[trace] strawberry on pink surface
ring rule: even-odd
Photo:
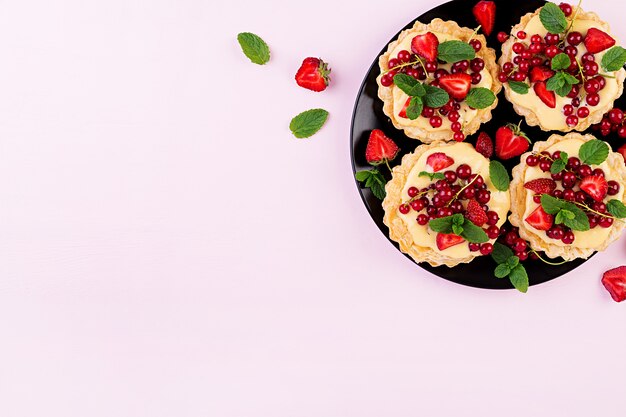
[[[454,160],[452,158],[441,152],[437,152],[430,155],[427,159],[427,165],[433,169],[433,172],[437,172],[442,170],[454,164]]]
[[[366,149],[366,159],[369,164],[374,165],[378,165],[393,160],[397,155],[400,149],[397,145],[380,130],[374,129],[370,134]]]
[[[626,300],[626,266],[620,266],[622,267],[615,268],[605,272],[602,279],[602,283],[606,289],[610,294],[614,301],[618,302],[622,302]]]
[[[309,57],[304,60],[301,66],[296,73],[295,78],[298,85],[302,87],[316,92],[320,92],[326,89],[330,80],[329,75],[331,70],[324,61],[318,58]]]

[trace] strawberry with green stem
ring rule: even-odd
[[[380,129],[374,129],[370,134],[366,148],[365,154],[367,162],[371,165],[376,167],[385,164],[391,173],[391,169],[389,162],[396,158],[400,150],[393,140],[388,137]],[[365,187],[369,188],[378,199],[384,199],[386,195],[385,188],[386,180],[383,175],[377,168],[369,170],[360,171],[355,174],[357,180],[364,183]]]

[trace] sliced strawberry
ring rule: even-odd
[[[469,74],[465,73],[458,73],[454,74],[447,74],[443,75],[438,79],[439,83],[439,87],[443,89],[453,98],[458,100],[462,100],[466,97],[470,90],[471,86],[472,78]]]
[[[496,14],[496,4],[492,1],[479,1],[472,9],[474,16],[476,20],[481,26],[484,33],[488,36],[492,33],[494,26]]]
[[[525,188],[534,192],[537,194],[549,194],[556,189],[557,185],[555,181],[551,179],[547,178],[538,178],[540,179],[535,179],[528,182],[524,184]]]
[[[617,268],[612,269],[604,273],[602,280],[602,283],[606,289],[610,294],[614,301],[621,302],[626,300],[626,266],[622,266]]]
[[[424,58],[429,61],[436,61],[438,55],[438,51],[439,41],[436,35],[431,32],[427,32],[426,34],[420,35],[415,36],[412,40],[411,45],[412,52]]]
[[[505,160],[513,158],[520,155],[528,150],[529,146],[529,140],[525,133],[520,130],[518,126],[511,124],[507,124],[506,126],[500,127],[496,133],[495,147],[496,155],[501,159]]]
[[[398,115],[403,118],[407,118],[407,116],[406,111],[409,106],[411,101],[411,97],[409,97],[406,101],[402,109],[399,113]]]
[[[430,155],[427,159],[427,165],[433,168],[433,172],[437,172],[442,170],[454,164],[454,160],[452,158],[441,152],[437,152]]]
[[[617,152],[620,153],[623,157],[626,162],[626,145],[624,145],[620,147]]]
[[[471,221],[476,225],[480,227],[484,225],[488,220],[487,214],[483,209],[481,205],[475,199],[469,200],[466,208],[465,217]]]
[[[491,158],[493,154],[494,149],[492,140],[489,135],[484,132],[481,132],[477,140],[475,148],[477,152],[478,152],[482,155],[487,158]]]
[[[537,67],[533,67],[530,73],[530,81],[533,82],[547,81],[550,78],[556,73],[549,68],[544,66],[539,66]]]
[[[602,202],[606,196],[608,192],[608,184],[606,180],[603,176],[599,175],[592,175],[583,178],[580,184],[580,189],[582,190],[590,196],[597,202]]]
[[[437,248],[441,251],[445,250],[453,246],[459,245],[465,241],[462,237],[452,234],[448,234],[438,233],[436,237]]]
[[[585,37],[584,42],[587,51],[593,54],[601,52],[615,45],[616,43],[615,39],[605,32],[596,28],[591,27],[588,31]]]
[[[556,108],[556,96],[554,91],[548,90],[545,81],[539,81],[534,84],[533,88],[535,93],[541,100],[546,105],[551,108]]]
[[[369,164],[374,165],[378,165],[383,163],[386,161],[391,161],[397,156],[399,149],[397,145],[380,130],[376,129],[371,132],[366,149],[366,159]]]
[[[328,85],[330,80],[329,75],[331,70],[324,61],[318,58],[309,57],[305,59],[296,73],[295,78],[298,85],[304,88],[317,92],[325,90]]]
[[[528,224],[538,230],[547,231],[553,226],[554,220],[553,216],[545,212],[540,205],[533,213],[525,219]]]

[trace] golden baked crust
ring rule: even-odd
[[[393,86],[386,87],[382,85],[380,80],[382,75],[387,69],[390,55],[399,43],[409,36],[422,32],[432,31],[449,34],[463,41],[468,41],[472,35],[482,43],[483,47],[476,55],[485,61],[485,68],[490,74],[493,80],[491,90],[497,96],[503,86],[498,80],[499,67],[496,62],[495,50],[488,48],[484,35],[474,34],[473,30],[461,27],[456,22],[443,20],[436,18],[429,24],[424,24],[418,21],[413,27],[402,32],[396,40],[390,43],[387,50],[379,59],[379,66],[382,74],[377,78],[378,88],[378,96],[384,102],[383,111],[391,120],[394,126],[399,130],[403,130],[408,137],[419,140],[424,143],[429,143],[440,140],[447,141],[453,140],[453,134],[452,130],[432,131],[415,126],[407,126],[395,117],[393,110]],[[468,137],[479,129],[481,124],[490,121],[492,117],[491,111],[497,106],[498,100],[497,97],[491,107],[478,110],[476,116],[464,126],[463,131]]]
[[[527,167],[525,161],[530,154],[544,151],[559,142],[572,139],[580,139],[586,142],[597,138],[591,135],[582,135],[578,133],[570,133],[563,136],[554,133],[547,141],[536,142],[532,150],[521,156],[521,163],[514,168],[512,172],[513,179],[510,185],[511,201],[511,214],[509,218],[510,223],[519,228],[519,235],[530,243],[532,250],[545,252],[548,257],[553,258],[561,257],[569,261],[579,258],[587,258],[597,251],[602,251],[619,238],[626,225],[625,221],[616,221],[613,226],[607,239],[600,246],[593,248],[578,248],[570,246],[561,246],[550,244],[537,234],[535,230],[526,226],[524,219],[526,206],[526,195],[527,191],[524,187],[524,180]],[[618,153],[610,152],[607,161],[611,173],[617,178],[626,179],[626,168],[623,157]],[[626,193],[623,199],[626,204]]]
[[[392,178],[385,187],[387,195],[383,202],[383,207],[385,214],[383,219],[384,223],[389,229],[389,235],[391,239],[399,244],[401,251],[409,255],[418,263],[426,262],[435,267],[445,265],[449,267],[453,267],[462,263],[469,263],[479,254],[460,259],[449,257],[435,251],[429,247],[424,247],[415,242],[405,223],[398,215],[398,208],[403,203],[402,198],[402,190],[406,183],[408,176],[419,159],[423,154],[435,147],[440,148],[444,148],[455,144],[456,143],[435,142],[429,145],[421,145],[417,147],[413,153],[407,154],[402,158],[401,164],[394,167],[392,171]]]
[[[568,126],[557,130],[563,132],[582,131],[588,129],[591,125],[599,123],[602,119],[604,114],[613,108],[614,101],[618,99],[623,93],[623,85],[626,74],[626,70],[621,69],[615,73],[618,84],[618,92],[614,100],[594,107],[589,106],[590,112],[589,116],[583,119],[579,119],[578,125],[572,127]],[[515,101],[512,96],[510,87],[508,83],[504,83],[504,93],[507,100],[512,104],[515,111],[518,115],[525,117],[526,123],[530,126],[538,126],[544,131],[552,131],[556,130],[545,126],[542,122],[540,115],[531,109],[523,106]],[[596,22],[601,29],[615,38],[615,36],[611,33],[609,24],[599,18],[597,14],[593,12],[584,12],[581,8],[576,18],[583,20],[590,20]],[[504,63],[512,61],[513,52],[512,47],[517,40],[512,35],[502,46],[502,54],[498,62],[499,66],[502,67]],[[533,17],[537,16],[541,12],[541,7],[534,12],[524,15],[518,24],[512,28],[511,33],[516,33],[524,29]],[[531,89],[530,94],[534,94]]]

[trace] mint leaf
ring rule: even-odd
[[[482,228],[477,226],[473,223],[470,220],[466,219],[463,225],[463,232],[461,236],[471,243],[485,243],[489,241],[488,235],[486,233]]]
[[[372,174],[372,172],[368,170],[364,170],[366,171],[359,171],[355,173],[355,178],[358,180],[356,181],[362,182],[366,181]]]
[[[615,46],[608,50],[602,58],[601,65],[604,71],[609,72],[617,71],[621,69],[626,63],[626,49],[620,46]]]
[[[423,101],[419,96],[415,96],[410,98],[410,103],[406,110],[406,114],[408,119],[413,120],[417,119],[421,115],[423,108]]]
[[[512,269],[519,265],[520,261],[518,257],[516,256],[512,256],[507,259],[506,264],[507,265]]]
[[[374,196],[380,200],[384,200],[386,196],[385,183],[380,181],[377,181],[371,185],[370,188]]]
[[[575,219],[575,214],[570,211],[566,209],[561,209],[557,214],[555,218],[555,223],[560,224],[564,224],[566,221]]]
[[[426,171],[423,171],[419,173],[420,178],[421,177],[427,177],[432,181],[436,179],[437,180],[441,180],[445,179],[445,175],[442,172],[430,173]]]
[[[453,216],[450,216],[431,220],[429,223],[429,227],[434,231],[440,233],[448,234],[452,233],[452,220]]]
[[[511,270],[511,268],[505,263],[501,264],[499,264],[496,268],[494,272],[494,275],[498,278],[505,278],[510,274]]]
[[[449,101],[449,97],[448,93],[444,90],[438,87],[428,85],[424,85],[425,90],[425,94],[423,98],[424,104],[429,107],[434,108],[438,108],[444,106]]]
[[[483,109],[488,107],[492,105],[496,99],[495,94],[491,90],[481,87],[476,88],[472,88],[469,92],[465,99],[468,106],[469,106],[475,109]]]
[[[493,259],[496,263],[501,264],[506,263],[508,259],[514,255],[513,251],[508,247],[500,243],[496,242],[491,255]]]
[[[525,293],[528,291],[529,283],[528,276],[524,266],[520,264],[511,270],[510,275],[509,273],[509,278],[514,287],[520,292]],[[552,4],[551,2],[547,4]]]
[[[270,60],[270,51],[268,45],[258,36],[252,33],[246,32],[237,34],[237,39],[241,47],[243,52],[250,60],[252,62],[259,65],[264,65]]]
[[[621,201],[616,199],[611,199],[607,204],[607,209],[610,214],[616,218],[626,218],[626,207]]]
[[[402,73],[399,73],[394,76],[393,80],[395,85],[401,90],[408,95],[413,97],[418,96],[424,96],[425,92],[424,86],[417,80],[413,77]]]
[[[551,33],[557,34],[561,33],[565,31],[567,27],[567,20],[563,12],[556,4],[552,3],[546,3],[542,8],[539,15],[541,22],[546,30]]]
[[[524,95],[528,93],[530,88],[531,87],[527,84],[523,82],[515,81],[508,81],[508,84],[511,89],[512,90],[517,93],[520,94]]]
[[[566,162],[560,159],[555,159],[557,160],[554,160],[550,169],[551,174],[557,174],[564,170],[566,167]]]
[[[570,58],[567,54],[563,53],[558,54],[552,58],[551,65],[552,70],[563,70],[568,68],[571,64],[571,60]]]
[[[583,164],[594,165],[599,165],[604,162],[607,158],[609,153],[609,147],[607,143],[596,139],[589,141],[582,145],[579,151],[579,156]]]
[[[452,224],[452,230],[455,235],[461,236],[464,230],[465,229],[461,226],[456,224]]]
[[[489,169],[489,173],[491,181],[495,188],[500,191],[508,191],[510,182],[510,177],[508,172],[504,166],[499,162],[494,160],[490,162]]]
[[[551,91],[554,91],[561,87],[565,85],[565,80],[562,72],[557,72],[551,77],[546,81],[546,88]]]
[[[476,54],[472,46],[465,42],[457,40],[451,40],[440,43],[438,47],[438,59],[439,59],[447,63],[453,63],[464,60],[470,60],[475,58]]]
[[[556,215],[564,206],[565,201],[558,199],[547,194],[543,194],[541,197],[541,205],[544,211],[549,214]]]
[[[370,189],[375,197],[381,200],[385,198],[386,194],[385,187],[386,181],[383,175],[377,169],[371,169],[373,170],[360,171],[355,174],[355,178],[360,182],[365,182],[364,186]]]
[[[562,75],[566,83],[570,85],[579,84],[580,82],[576,77],[566,72],[561,72]]]
[[[313,135],[319,131],[325,123],[329,114],[326,110],[320,109],[313,109],[302,112],[293,118],[289,126],[293,134],[297,138],[307,138]]]

